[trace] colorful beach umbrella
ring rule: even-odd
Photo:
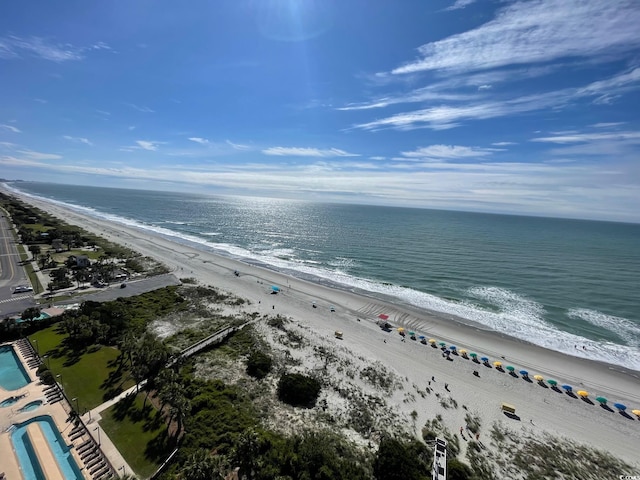
[[[401,327],[400,326],[397,330],[400,332],[404,332],[405,329]]]
[[[537,374],[536,376],[535,374],[533,378],[538,381],[541,382],[545,379],[544,378],[542,375]]]
[[[516,369],[512,366],[509,365],[505,367],[506,369],[507,370],[511,372],[514,372],[515,370]]]
[[[572,389],[573,387],[569,385],[565,384],[564,385],[563,383],[562,388],[565,390],[569,392],[573,390]]]
[[[597,396],[599,397],[596,397],[596,401],[603,405],[606,405],[608,401],[606,397],[601,396]]]
[[[576,392],[578,396],[585,398],[588,397],[589,393],[588,392],[583,390],[580,390]]]
[[[379,317],[377,318],[383,319],[381,320],[386,320],[390,317],[389,316],[385,314],[381,314],[377,316]]]
[[[466,354],[467,352],[467,350],[465,349],[460,349],[459,352],[461,354]]]
[[[450,350],[455,351],[457,350],[457,347],[455,345],[451,345],[449,348]]]
[[[418,338],[422,340],[426,338],[424,335],[420,335]]]
[[[620,403],[616,403],[615,402],[614,407],[621,411],[625,411],[627,409],[626,405]]]
[[[633,412],[632,413],[639,417],[640,417],[640,411],[639,409],[635,409],[631,411]]]
[[[445,342],[439,342],[439,345],[443,347],[447,345],[446,344]]]
[[[432,338],[428,340],[429,343],[434,344],[436,343],[436,340]]]
[[[548,379],[547,382],[549,384],[553,386],[557,386],[558,382],[556,380],[552,379]]]
[[[528,376],[529,374],[529,372],[525,370],[520,370],[519,373],[524,376]]]
[[[490,362],[489,361],[489,358],[487,357],[481,357],[481,360],[486,363]]]
[[[496,367],[501,367],[502,365],[503,364],[499,361],[495,361],[494,363],[493,361],[493,365]]]
[[[475,358],[479,355],[478,354],[474,352],[471,352],[469,355],[470,357]]]

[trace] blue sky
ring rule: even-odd
[[[277,197],[640,222],[640,6],[636,0],[422,0],[418,1],[324,0],[119,1],[5,2],[0,17],[0,177],[63,183]]]

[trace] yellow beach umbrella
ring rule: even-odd
[[[502,365],[502,363],[498,361],[494,361],[496,362],[493,362],[493,365],[496,367],[501,367]]]
[[[635,409],[631,411],[633,412],[632,413],[639,417],[640,417],[640,411],[639,409]]]
[[[533,378],[538,381],[543,381],[544,379],[544,377],[540,375],[534,375],[534,377]]]
[[[401,327],[400,326],[397,330],[400,332],[403,332],[405,329]]]
[[[589,393],[588,392],[583,390],[580,390],[576,392],[578,396],[585,398],[588,397]]]
[[[466,354],[467,352],[468,351],[464,349],[460,349],[459,352],[461,354]]]
[[[434,344],[436,343],[436,340],[432,338],[428,340],[429,343]]]

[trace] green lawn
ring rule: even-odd
[[[170,452],[172,448],[167,445],[167,428],[158,411],[147,402],[146,408],[143,406],[145,394],[141,393],[136,396],[126,398],[101,413],[102,418],[100,425],[123,456],[132,469],[142,478],[148,478],[154,473]]]
[[[80,412],[96,407],[116,394],[134,385],[134,381],[129,379],[128,372],[118,371],[118,365],[119,349],[108,347],[93,347],[77,355],[71,350],[65,347],[63,341],[67,335],[58,332],[59,326],[55,325],[47,329],[37,332],[29,337],[41,356],[45,356],[44,361],[54,375],[61,375],[62,382],[65,392],[69,398],[77,398]]]

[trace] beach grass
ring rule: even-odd
[[[127,370],[118,370],[120,352],[116,348],[100,346],[95,346],[81,353],[73,350],[65,346],[66,334],[60,332],[58,326],[55,325],[29,336],[32,343],[37,344],[37,348],[41,356],[46,356],[44,363],[51,371],[54,376],[60,375],[57,382],[61,382],[68,398],[77,398],[78,406],[80,413],[98,406],[121,391],[134,385],[134,381],[130,379]]]
[[[141,393],[137,395],[130,395],[101,413],[102,418],[100,425],[133,470],[142,478],[149,478],[157,469],[169,452],[167,427],[160,412],[153,407],[150,402],[144,402],[145,394]]]

